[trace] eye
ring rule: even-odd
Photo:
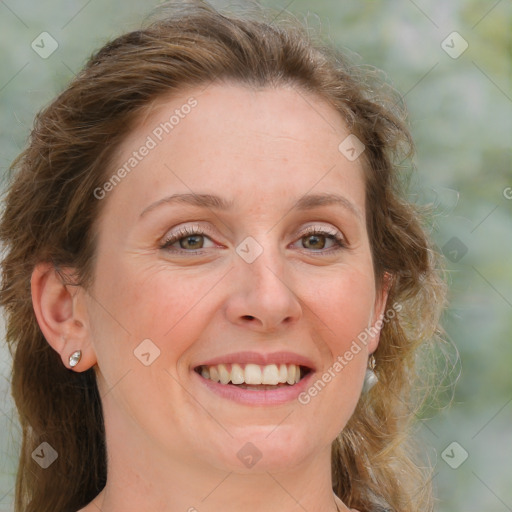
[[[160,247],[165,250],[172,252],[179,252],[190,253],[199,252],[203,249],[211,248],[217,246],[215,244],[205,232],[197,226],[191,227],[183,227],[168,235]],[[346,240],[342,234],[336,230],[331,231],[324,228],[310,227],[301,233],[301,237],[294,244],[301,243],[300,248],[310,250],[307,252],[328,253],[348,247]]]
[[[195,227],[188,227],[182,228],[167,236],[161,248],[164,249],[174,251],[178,251],[182,250],[188,252],[196,251],[210,247],[214,247],[215,245],[205,233],[199,229],[196,225]],[[209,241],[210,245],[206,245]]]
[[[315,227],[312,227],[303,232],[300,239],[295,243],[300,242],[303,249],[309,249],[314,252],[329,252],[348,247],[346,240],[340,232],[336,231],[331,231]]]

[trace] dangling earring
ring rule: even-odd
[[[362,392],[365,393],[369,392],[372,387],[378,382],[378,378],[374,370],[376,365],[375,358],[372,353],[369,358],[368,363],[368,367],[366,370]]]
[[[69,364],[72,368],[76,366],[79,362],[81,360],[82,354],[81,350],[78,350],[74,352],[73,353],[69,358]]]

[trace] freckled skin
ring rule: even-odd
[[[331,366],[338,355],[345,353],[354,339],[383,312],[383,294],[375,289],[369,241],[364,219],[365,203],[363,173],[359,159],[351,163],[338,150],[339,143],[349,134],[339,114],[319,98],[287,88],[252,90],[244,86],[220,84],[159,100],[151,114],[127,137],[117,155],[120,166],[154,129],[192,96],[198,103],[107,196],[98,227],[98,251],[92,296],[80,291],[77,305],[86,311],[104,410],[109,456],[109,474],[106,488],[95,501],[106,512],[150,510],[177,511],[196,506],[201,512],[219,510],[299,510],[296,500],[310,511],[335,509],[330,484],[330,444],[352,415],[360,394],[368,355],[376,349],[378,338],[372,339],[334,379],[306,406],[295,401],[276,406],[260,407],[237,404],[215,394],[202,384],[192,369],[203,360],[238,351],[292,351],[312,359],[319,376]],[[171,194],[214,194],[235,202],[231,212],[164,203],[139,218],[145,207]],[[300,212],[290,210],[298,198],[311,193],[336,193],[344,196],[362,213],[360,218],[341,207],[331,205]],[[181,228],[199,227],[206,234],[193,242],[203,246],[200,254],[189,253],[177,243],[170,249],[161,249],[164,240]],[[350,247],[338,249],[329,238],[315,241],[327,244],[323,254],[308,247],[311,240],[301,234],[306,225],[341,233]],[[151,339],[161,353],[150,366],[143,366],[133,352],[144,339]],[[264,251],[251,265],[236,253],[237,245],[251,235]],[[236,454],[248,441],[256,447],[262,457],[253,468],[245,467]],[[97,509],[93,503],[83,510]]]

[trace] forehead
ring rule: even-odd
[[[284,197],[294,196],[295,200],[309,192],[332,192],[339,188],[364,210],[364,190],[363,175],[360,159],[350,161],[339,149],[339,145],[349,134],[341,116],[333,107],[316,95],[287,86],[257,89],[237,84],[211,84],[205,88],[193,88],[155,101],[118,149],[111,173],[124,166],[129,172],[110,194],[112,202],[120,201],[143,209],[145,204],[157,199],[165,193],[219,193],[242,204],[256,206],[277,201],[282,204]]]

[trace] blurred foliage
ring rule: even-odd
[[[286,7],[326,41],[349,53],[356,63],[379,67],[405,99],[410,113],[410,123],[417,147],[411,199],[436,206],[430,229],[437,246],[449,254],[446,244],[455,236],[467,251],[458,261],[447,261],[451,305],[444,318],[444,328],[460,353],[460,364],[448,374],[441,413],[419,422],[418,433],[426,442],[435,467],[434,482],[438,490],[440,511],[512,510],[510,482],[512,391],[510,366],[512,361],[512,200],[506,198],[503,191],[512,185],[511,153],[512,117],[512,40],[511,35],[512,5],[511,1],[457,0],[388,0],[287,0],[262,3],[279,12]],[[35,2],[8,0],[0,3],[0,66],[0,164],[4,181],[8,166],[24,145],[36,112],[53,98],[81,67],[91,52],[115,35],[138,27],[156,3],[145,0],[112,0],[104,2],[80,0]],[[2,384],[0,510],[10,507],[17,452],[16,429],[8,388],[9,356],[0,350]],[[59,49],[47,59],[40,58],[29,45],[44,30],[58,41]],[[442,41],[455,30],[468,42],[468,49],[455,60],[441,48]],[[454,440],[468,452],[468,459],[456,470],[443,461],[442,452]],[[462,371],[449,408],[452,377]],[[232,2],[211,2],[222,8]]]

